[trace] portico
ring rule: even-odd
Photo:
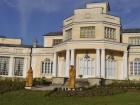
[[[57,51],[54,55],[54,72],[57,77],[69,77],[69,73],[70,65],[74,65],[74,66],[76,69],[76,78],[80,78],[81,75],[83,79],[84,78],[95,78],[114,79],[118,79],[122,80],[127,78],[127,73],[126,75],[127,69],[127,67],[125,66],[127,63],[127,53],[125,50],[126,45],[121,47],[118,47],[121,45],[114,45],[119,48],[121,49],[117,50],[113,48],[108,44],[109,45],[104,45],[107,47],[97,48],[96,47],[100,45],[101,44],[95,46],[95,43],[92,43],[91,48],[87,48],[83,46],[77,46],[77,48],[73,48],[71,43],[71,47],[68,48],[65,46],[69,46],[70,43],[67,43],[64,45],[65,44],[57,46],[60,49],[64,49],[62,50]],[[67,49],[65,49],[62,48],[66,48]],[[95,47],[94,49],[93,46]]]

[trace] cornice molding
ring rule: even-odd
[[[96,24],[101,23],[109,25],[117,26],[120,27],[121,25],[122,24],[111,23],[113,22],[101,21],[81,21],[77,22],[72,22],[68,24],[63,26],[63,29],[67,28],[73,25],[82,24]]]

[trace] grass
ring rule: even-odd
[[[129,92],[121,94],[110,96],[104,96],[86,97],[50,97],[46,96],[47,92],[39,91],[19,90],[21,91],[15,91],[9,92],[2,94],[0,94],[0,105],[140,105],[140,93],[138,92]]]

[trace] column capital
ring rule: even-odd
[[[105,48],[101,48],[101,50],[105,50]]]
[[[10,56],[10,58],[14,58],[14,56]]]
[[[128,53],[127,49],[125,52],[124,50],[124,53]]]
[[[96,50],[102,50],[100,48],[96,48]]]
[[[57,51],[54,51],[54,53],[57,53]]]
[[[71,49],[69,48],[67,48],[66,51]]]
[[[74,49],[69,49],[72,50],[76,50]]]

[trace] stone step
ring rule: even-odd
[[[32,90],[40,90],[45,91],[46,90],[50,91],[56,89],[57,88],[61,88],[63,86],[61,85],[52,85],[48,86],[36,86],[32,87],[31,91]]]

